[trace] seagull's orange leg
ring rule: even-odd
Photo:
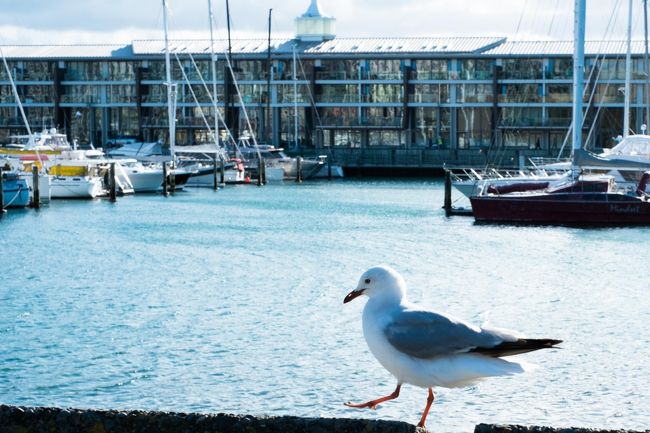
[[[427,403],[420,421],[417,426],[422,428],[425,426],[425,422],[429,411],[432,404],[435,398],[432,388],[428,388],[428,394]]]
[[[345,403],[345,406],[356,408],[365,408],[376,409],[377,405],[384,402],[389,400],[396,399],[399,395],[401,384],[398,384],[394,392],[387,396],[383,397],[363,403],[358,404],[354,404],[350,402]]]

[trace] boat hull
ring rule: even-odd
[[[509,223],[563,225],[650,225],[650,203],[638,197],[615,193],[588,193],[582,194],[569,193],[565,194],[545,194],[518,196],[476,196],[470,198],[473,212],[476,222],[491,223]]]
[[[16,179],[4,179],[2,188],[3,192],[3,208],[23,208],[29,205],[29,188],[27,182],[23,179],[18,178]]]
[[[51,199],[58,199],[72,198],[85,199],[89,199],[101,196],[106,195],[106,191],[103,186],[102,179],[98,177],[93,177],[83,176],[78,177],[66,176],[53,176],[51,182]]]

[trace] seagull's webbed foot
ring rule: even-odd
[[[399,394],[401,388],[401,384],[398,384],[394,392],[387,396],[383,397],[363,403],[354,404],[350,402],[344,403],[345,406],[355,408],[369,408],[374,410],[380,403],[397,398]]]

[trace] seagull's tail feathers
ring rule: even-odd
[[[491,348],[479,347],[471,350],[470,353],[476,353],[492,357],[503,357],[516,355],[547,348],[555,348],[555,346],[563,342],[562,340],[548,339],[522,339],[524,338],[513,341],[505,341]]]

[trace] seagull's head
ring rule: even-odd
[[[396,302],[401,301],[406,292],[406,285],[402,276],[396,271],[390,267],[385,265],[381,265],[368,269],[360,278],[356,289],[349,293],[344,299],[344,303],[348,303],[357,297],[362,295],[366,295],[370,298],[379,298]]]

